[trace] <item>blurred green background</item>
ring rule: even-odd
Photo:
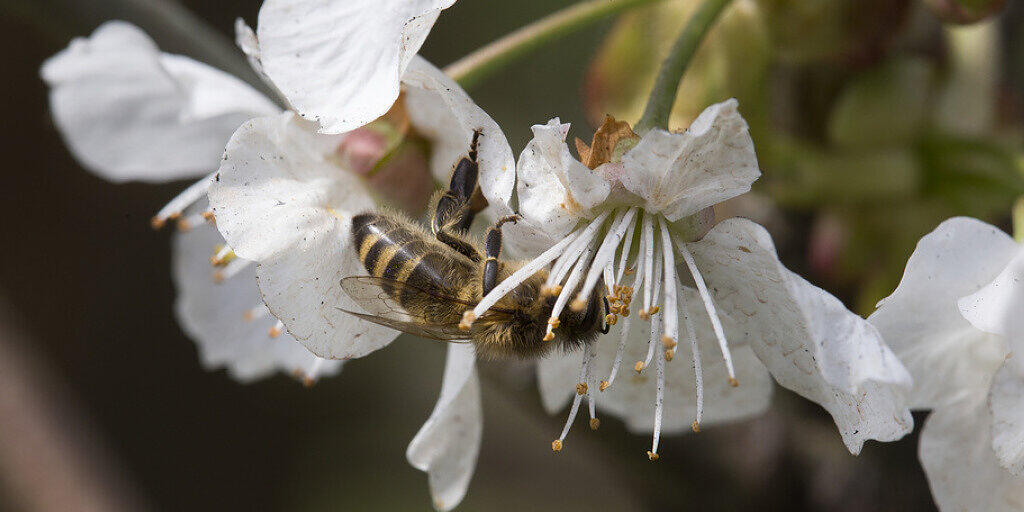
[[[167,3],[148,0],[0,0],[0,47],[4,48],[2,152],[0,292],[0,510],[60,510],[39,495],[60,496],[88,509],[76,483],[106,493],[125,510],[427,510],[430,505],[425,476],[405,463],[405,447],[431,411],[439,389],[445,347],[402,338],[388,348],[346,365],[341,374],[307,389],[283,375],[252,385],[238,385],[221,372],[206,373],[172,316],[168,233],[151,231],[148,220],[182,186],[112,185],[82,170],[66,151],[49,117],[39,63],[106,19],[127,19],[147,29],[165,51],[185,53],[227,69],[238,69],[240,54],[211,51],[210,38],[228,41],[237,15],[255,24],[258,0],[183,1],[211,31],[193,30],[183,40],[168,29]],[[764,173],[753,197],[729,204],[719,213],[750,216],[766,224],[776,237],[784,262],[864,314],[895,286],[916,240],[950,215],[973,215],[1009,228],[1009,207],[1021,192],[1021,126],[1024,77],[1024,6],[1011,0],[989,28],[950,31],[929,8],[938,0],[738,0],[710,37],[681,88],[673,126],[681,129],[706,104],[736,95],[752,129]],[[892,444],[869,443],[859,457],[849,456],[825,411],[779,388],[772,408],[764,417],[664,440],[657,464],[645,457],[650,438],[628,434],[619,421],[604,417],[599,432],[576,427],[561,454],[549,449],[565,418],[543,413],[530,366],[485,364],[482,369],[485,412],[484,442],[476,474],[460,510],[826,510],[831,511],[934,510],[925,479],[916,458],[916,434]],[[558,40],[482,82],[469,92],[500,124],[517,152],[530,137],[529,126],[556,116],[573,123],[573,134],[587,140],[604,112],[634,121],[667,37],[682,24],[694,1],[672,0]],[[572,2],[564,0],[463,1],[444,12],[421,53],[442,66],[509,31]]]

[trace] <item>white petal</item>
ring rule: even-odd
[[[995,279],[976,292],[958,301],[958,308],[962,315],[977,329],[1005,337],[1011,349],[1024,352],[1024,250],[1018,250],[1016,254]]]
[[[702,426],[736,420],[761,414],[770,404],[773,385],[770,375],[749,346],[731,347],[740,387],[732,387],[709,320],[696,289],[685,287],[679,291],[681,304],[688,308],[702,354],[705,408]],[[639,375],[632,368],[634,362],[645,360],[650,334],[649,322],[636,319],[631,322],[631,330],[619,374],[610,388],[597,394],[599,409],[623,419],[630,430],[636,432],[652,432],[657,382],[652,368]],[[666,392],[662,428],[665,433],[689,432],[696,415],[696,400],[693,364],[688,341],[680,340],[674,359],[666,363]],[[538,362],[538,384],[545,409],[552,414],[563,408],[575,392],[582,355],[581,350],[567,354],[554,354]],[[606,378],[614,360],[622,325],[621,321],[610,333],[598,339],[594,363],[597,381]]]
[[[399,95],[399,80],[425,39],[441,10],[453,4],[455,0],[266,0],[260,10],[257,30],[262,64],[266,73],[302,116],[320,122],[325,133],[342,133],[366,124],[387,112]]]
[[[475,130],[482,130],[478,143],[479,184],[491,204],[511,213],[507,206],[515,180],[515,164],[512,151],[503,132],[496,122],[474,102],[463,89],[440,70],[419,56],[412,59],[402,81],[404,87],[406,107],[411,122],[418,132],[432,141],[432,171],[435,178],[446,184],[453,166],[459,158],[467,153]]]
[[[288,113],[250,120],[233,135],[227,146],[224,159],[209,195],[219,229],[237,255],[259,262],[257,274],[264,300],[270,309],[302,344],[321,357],[335,359],[360,357],[386,345],[398,334],[394,331],[360,320],[336,308],[359,310],[339,285],[343,277],[365,273],[351,244],[350,224],[353,214],[373,209],[374,204],[359,179],[338,166],[331,158],[342,136],[316,134],[314,125]]]
[[[983,399],[963,399],[954,405],[937,408],[926,420],[920,436],[919,455],[936,503],[939,509],[945,512],[985,511],[990,512],[1015,512],[1024,509],[1024,479],[1014,476],[999,465],[991,446],[990,427],[991,421]]]
[[[196,342],[204,367],[211,369],[225,367],[236,380],[247,382],[267,376],[277,371],[308,373],[318,358],[287,334],[272,339],[268,333],[277,320],[270,315],[250,320],[245,319],[246,312],[263,302],[256,283],[254,264],[231,278],[219,283],[213,279],[213,270],[209,261],[217,245],[225,243],[214,227],[203,225],[175,235],[172,255],[173,275],[178,291],[175,307],[179,321],[187,334]],[[332,375],[340,371],[342,361],[326,360],[318,365],[317,375]]]
[[[532,129],[534,136],[521,153],[517,167],[519,208],[525,220],[545,232],[551,240],[563,239],[583,218],[589,217],[590,209],[604,201],[610,191],[610,185],[603,177],[588,168],[573,157],[564,141],[569,130],[570,124],[562,124],[558,118],[554,118],[545,125],[534,125]]]
[[[955,218],[946,221],[921,239],[907,263],[905,273],[897,289],[879,303],[879,309],[868,318],[910,371],[915,381],[910,406],[917,408],[931,408],[959,399],[964,393],[984,393],[988,388],[991,377],[1006,353],[1000,341],[973,328],[963,317],[957,307],[957,300],[979,290],[995,278],[1019,249],[1012,239],[994,227],[971,218]]]
[[[475,368],[475,352],[471,345],[453,344],[449,348],[441,394],[430,417],[407,448],[407,458],[411,465],[422,471],[428,472],[429,484],[435,508],[442,511],[451,510],[459,504],[465,495],[476,464],[482,435],[482,415],[479,384]]]
[[[856,455],[867,438],[888,441],[900,438],[912,429],[913,421],[904,401],[911,388],[910,376],[886,345],[874,327],[865,320],[846,309],[838,299],[786,269],[778,260],[770,235],[760,226],[745,219],[734,218],[721,222],[699,242],[688,244],[712,292],[719,311],[737,323],[745,339],[729,339],[731,343],[747,342],[780,384],[823,406],[832,415],[849,450]]]
[[[1002,466],[1019,477],[1024,476],[1024,365],[1020,359],[1024,357],[1024,353],[1018,353],[1009,358],[997,372],[993,380],[989,396],[989,405],[993,420],[992,431],[992,446]]]
[[[670,221],[675,221],[750,190],[751,184],[761,175],[747,124],[738,112],[736,99],[731,99],[706,108],[684,133],[671,133],[658,129],[651,130],[643,136],[638,144],[623,156],[624,172],[620,180],[626,188],[646,201],[645,209],[652,213],[662,213]]]
[[[135,180],[157,182],[204,175],[217,167],[225,143],[236,128],[247,119],[280,111],[271,101],[241,81],[223,72],[185,57],[161,53],[145,33],[133,25],[116,21],[103,24],[88,39],[75,39],[68,48],[47,60],[40,72],[51,88],[50,103],[55,122],[76,158],[91,171],[113,181]]]

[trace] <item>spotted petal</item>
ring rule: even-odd
[[[286,333],[273,339],[268,333],[277,319],[259,308],[264,308],[259,290],[256,284],[255,265],[251,265],[223,282],[216,282],[210,259],[223,240],[215,227],[203,225],[175,235],[172,255],[174,280],[178,290],[175,309],[183,330],[196,342],[203,364],[207,369],[224,368],[238,381],[248,382],[270,375],[277,371],[289,373],[300,372],[311,377],[337,374],[341,367],[342,361],[322,360],[307,350]]]
[[[686,307],[693,322],[702,358],[705,408],[702,425],[711,425],[758,415],[769,406],[773,386],[771,377],[749,346],[736,346],[732,350],[737,377],[743,386],[733,387],[728,384],[728,374],[709,321],[697,292],[691,288],[682,288],[680,292],[680,311]],[[645,360],[650,338],[650,323],[634,317],[630,322],[630,332],[619,373],[611,387],[595,394],[599,409],[623,419],[630,430],[636,432],[653,432],[656,385],[654,365],[639,375],[633,369],[633,363]],[[669,433],[689,431],[696,416],[695,380],[689,342],[687,338],[678,346],[674,359],[666,362],[666,389],[662,432]],[[551,414],[560,410],[575,393],[583,353],[578,351],[570,354],[554,354],[538,362],[538,384],[545,409]],[[593,366],[599,381],[606,378],[613,364],[624,323],[622,318],[609,334],[598,338]],[[654,357],[662,357],[660,342]],[[732,326],[726,322],[727,331]]]
[[[623,156],[624,171],[621,180],[625,188],[644,199],[646,211],[653,213],[660,213],[673,222],[698,212],[708,207],[749,191],[752,183],[761,175],[747,124],[738,112],[736,99],[732,99],[706,108],[684,133],[672,133],[659,129],[652,130],[643,136],[638,144]]]
[[[911,387],[910,375],[885,344],[875,328],[865,320],[846,309],[838,299],[786,269],[779,261],[770,236],[761,226],[745,219],[733,218],[718,224],[699,242],[688,244],[711,290],[719,312],[730,317],[745,335],[729,342],[748,344],[780,384],[821,405],[832,415],[849,450],[858,454],[866,438],[888,441],[897,440],[912,429],[913,421],[905,402]]]
[[[959,298],[975,293],[996,277],[1019,249],[1012,239],[995,227],[970,218],[955,218],[946,221],[921,239],[907,263],[905,274],[896,290],[879,303],[879,308],[869,318],[914,376],[915,386],[911,398],[911,407],[931,408],[960,399],[964,394],[983,393],[988,389],[991,377],[1002,362],[1005,350],[1001,341],[974,328],[960,313],[957,304]]]
[[[411,465],[428,473],[431,494],[436,510],[447,511],[457,506],[465,495],[476,464],[482,436],[482,414],[479,384],[475,368],[475,351],[470,345],[449,345],[448,355],[441,393],[434,410],[407,449],[407,457]]]
[[[325,133],[342,133],[366,124],[387,112],[399,95],[399,81],[413,57],[422,45],[441,10],[452,5],[455,0],[266,0],[260,10],[257,31],[260,47],[260,60],[266,73],[298,112],[307,119],[319,121]]]
[[[271,101],[238,79],[206,65],[182,56],[161,53],[150,38],[138,28],[125,22],[113,21],[102,25],[88,38],[77,39],[42,65],[41,74],[51,88],[50,103],[55,122],[75,157],[88,169],[110,180],[159,182],[205,175],[217,167],[226,141],[244,120],[280,111]]]
[[[240,257],[258,262],[257,275],[264,300],[274,315],[283,321],[289,332],[312,352],[324,358],[343,359],[363,356],[386,345],[396,336],[397,332],[355,318],[337,309],[359,309],[340,287],[342,277],[365,273],[351,244],[350,226],[353,215],[373,208],[374,204],[358,178],[339,167],[331,157],[342,136],[317,134],[314,125],[288,112],[280,115],[251,120],[241,127],[229,140],[218,176],[209,193],[218,228],[228,243]]]

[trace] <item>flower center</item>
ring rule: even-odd
[[[657,379],[652,447],[648,454],[651,460],[657,460],[665,392],[665,365],[674,360],[679,338],[679,313],[683,315],[695,374],[696,414],[692,427],[696,433],[702,420],[704,395],[701,357],[692,321],[685,307],[680,307],[678,290],[682,287],[676,272],[676,255],[681,256],[699,293],[725,361],[730,385],[737,386],[733,364],[722,326],[707,287],[684,240],[669,231],[669,224],[663,216],[649,213],[636,206],[604,212],[528,263],[496,287],[472,310],[466,312],[463,323],[468,325],[483,314],[503,296],[546,265],[552,265],[542,292],[557,297],[543,340],[551,341],[559,324],[559,317],[567,304],[575,311],[583,310],[594,289],[603,278],[610,307],[606,322],[613,325],[622,317],[622,330],[614,361],[607,378],[597,385],[593,368],[594,344],[586,346],[575,395],[564,430],[552,446],[553,451],[560,451],[583,399],[587,398],[592,428],[597,428],[595,387],[603,392],[613,385],[619,372],[631,328],[631,308],[634,298],[642,303],[637,317],[649,323],[646,357],[632,366],[639,375],[655,365]],[[660,348],[662,357],[654,357]]]

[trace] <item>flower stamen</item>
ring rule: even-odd
[[[168,220],[173,220],[179,218],[184,210],[194,203],[204,197],[214,178],[216,171],[212,173],[192,184],[175,197],[162,208],[157,213],[151,220],[151,226],[155,229],[159,229],[163,227]]]
[[[608,268],[614,261],[616,251],[627,228],[632,222],[638,207],[633,207],[626,211],[617,213],[608,232],[604,238],[596,255],[582,287],[572,305],[573,310],[579,312],[585,309],[589,296],[603,272],[607,273]]]
[[[586,383],[589,379],[591,362],[593,357],[592,345],[588,344],[585,349],[584,355],[579,374],[578,382],[577,393],[574,397],[568,418],[558,439],[552,443],[552,448],[555,452],[560,451],[566,437],[578,412],[583,396],[589,392],[588,386],[582,383]],[[584,393],[579,393],[582,386]]]
[[[284,329],[284,324],[279,319],[268,331],[268,336],[271,338],[277,338],[283,333]]]
[[[563,250],[578,239],[584,236],[592,226],[595,232],[602,221],[608,216],[606,212],[597,218],[582,232],[578,234],[571,234],[519,269],[492,289],[471,311],[467,311],[459,328],[468,329],[472,322],[500,300],[504,296],[520,284],[561,255]]]
[[[236,258],[229,262],[213,274],[213,278],[216,283],[222,282],[236,275],[251,264],[253,261]]]
[[[683,257],[690,271],[708,314],[728,371],[730,385],[734,387],[738,386],[729,348],[725,337],[724,330],[722,326],[713,302],[707,288],[704,280],[697,267],[692,255],[684,243],[677,239],[675,241],[678,250]]]
[[[630,327],[630,320],[628,317],[623,320],[623,326],[620,335],[620,340],[616,352],[612,367],[608,378],[600,384],[600,391],[604,391],[614,383],[616,377],[623,358],[625,346],[627,341]]]

